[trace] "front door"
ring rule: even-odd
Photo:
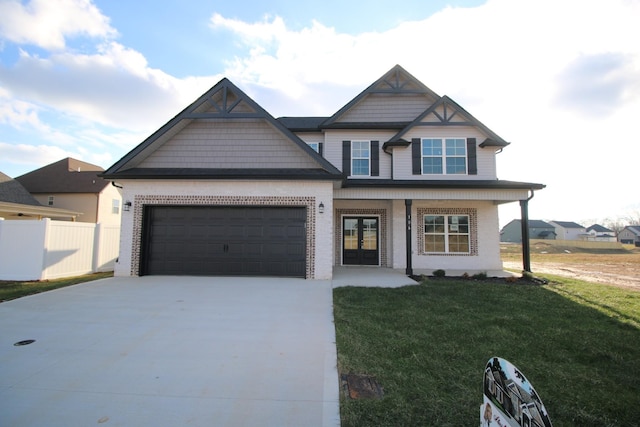
[[[379,253],[378,249],[379,245],[379,219],[374,217],[345,217],[343,220],[343,265],[379,265]]]

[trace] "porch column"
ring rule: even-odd
[[[524,200],[520,200],[521,214],[521,224],[522,244],[523,266],[523,271],[531,273],[530,256],[530,248],[528,220],[528,203],[529,199]]]
[[[406,275],[413,275],[412,262],[412,255],[411,222],[411,215],[412,199],[405,199],[406,219]]]

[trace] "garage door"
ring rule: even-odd
[[[145,208],[143,226],[143,244],[141,254],[141,274],[152,275],[256,275],[306,277],[306,207],[231,207],[175,206],[150,206]]]

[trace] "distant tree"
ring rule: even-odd
[[[628,215],[624,218],[628,224],[626,225],[640,225],[640,210],[635,209],[637,210],[630,211]]]
[[[618,235],[620,231],[622,231],[626,225],[624,220],[620,218],[616,218],[612,219],[608,218],[603,221],[603,226],[612,230],[615,232],[616,236]]]

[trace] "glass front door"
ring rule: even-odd
[[[352,217],[348,218],[343,218],[343,265],[379,265],[379,233],[378,218],[368,217]]]

